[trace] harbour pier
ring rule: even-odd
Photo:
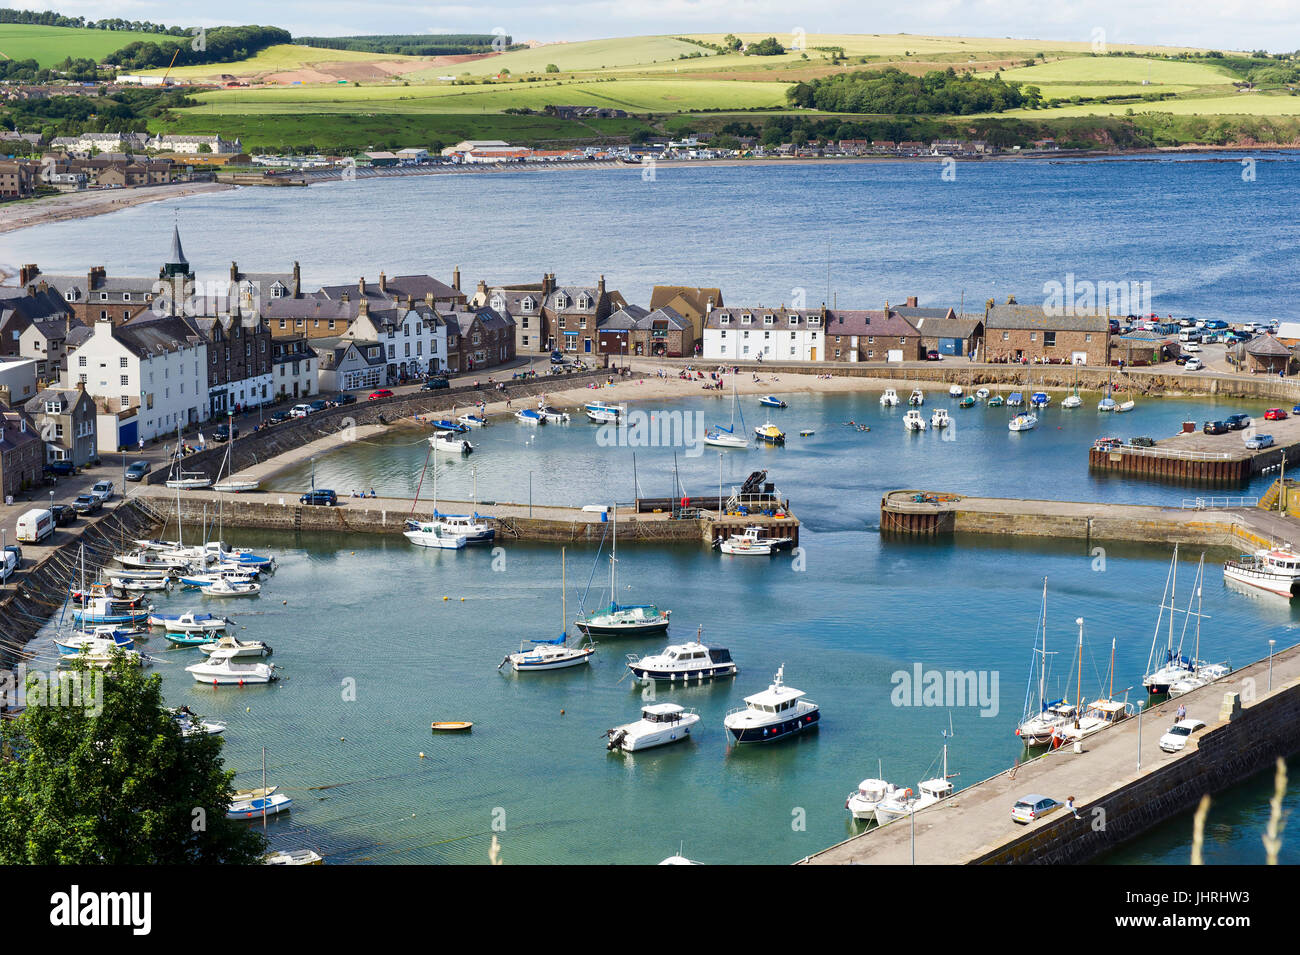
[[[1192,429],[1157,441],[1150,447],[1135,447],[1097,442],[1089,449],[1089,465],[1091,469],[1180,482],[1211,484],[1242,484],[1258,473],[1300,460],[1300,415],[1276,421],[1256,420],[1248,431],[1230,431],[1224,434],[1211,435],[1199,430],[1196,422],[1188,422]],[[1244,436],[1266,434],[1273,436],[1274,445],[1264,449],[1250,449],[1245,446]]]
[[[871,829],[802,860],[806,864],[1053,864],[1085,862],[1134,838],[1153,825],[1195,806],[1204,794],[1213,794],[1272,766],[1276,759],[1300,751],[1300,644],[1264,658],[1198,690],[1155,706],[1084,739],[1079,753],[1066,746],[958,791],[942,802],[881,828]],[[1073,794],[1079,819],[1063,808],[1024,827],[1011,821],[1012,804],[1027,794],[1042,794],[1063,803]],[[1173,724],[1179,703],[1207,726],[1191,736],[1183,752],[1169,754],[1158,748],[1159,737]],[[962,764],[959,745],[950,750],[951,766]]]

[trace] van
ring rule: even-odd
[[[55,528],[55,519],[50,509],[30,509],[18,517],[16,531],[16,539],[21,542],[32,543],[38,543],[53,533]]]
[[[1199,330],[1192,328],[1184,328],[1179,333],[1179,341],[1184,343],[1189,342],[1199,342],[1202,338],[1202,334]]]

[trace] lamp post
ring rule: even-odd
[[[1276,641],[1275,639],[1269,639],[1269,657],[1268,680],[1268,691],[1271,692],[1272,686],[1272,669],[1274,649]]]
[[[1140,771],[1142,767],[1141,754],[1142,756],[1142,716],[1145,704],[1142,700],[1137,703],[1138,729],[1137,737],[1138,739],[1138,745],[1137,768]]]
[[[532,475],[533,473],[530,469],[529,474],[529,517],[532,518]]]

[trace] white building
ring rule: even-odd
[[[209,153],[219,155],[234,155],[242,152],[242,144],[238,137],[232,141],[225,140],[218,135],[160,135],[148,141],[149,148],[168,152],[188,154],[197,154],[203,151],[202,147],[207,145]]]
[[[69,354],[64,387],[73,388],[79,382],[109,413],[136,408],[139,440],[144,441],[175,434],[177,427],[185,427],[209,420],[207,342],[182,320],[168,317],[136,322],[115,328],[110,321],[96,321],[89,337]]]
[[[0,402],[13,407],[20,407],[37,392],[36,377],[37,362],[33,359],[18,359],[0,360],[0,389],[7,391],[8,398],[0,391]]]
[[[357,317],[342,338],[360,343],[378,343],[386,364],[385,383],[391,383],[404,379],[416,378],[445,369],[447,356],[447,327],[436,311],[425,303],[399,304],[392,308],[370,310],[367,300],[362,299]]]
[[[705,316],[702,355],[705,360],[730,361],[751,361],[761,359],[765,361],[815,361],[826,359],[824,317],[822,309],[794,309],[756,306],[752,307],[722,307],[713,309]]]
[[[319,390],[319,360],[317,354],[308,347],[305,339],[276,340],[273,345],[272,371],[273,391],[276,398],[293,399],[317,394]]]

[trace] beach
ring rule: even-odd
[[[36,225],[91,217],[146,203],[212,192],[224,191],[235,187],[226,183],[204,182],[200,183],[178,183],[122,189],[91,190],[16,202],[0,205],[0,233],[10,232]]]

